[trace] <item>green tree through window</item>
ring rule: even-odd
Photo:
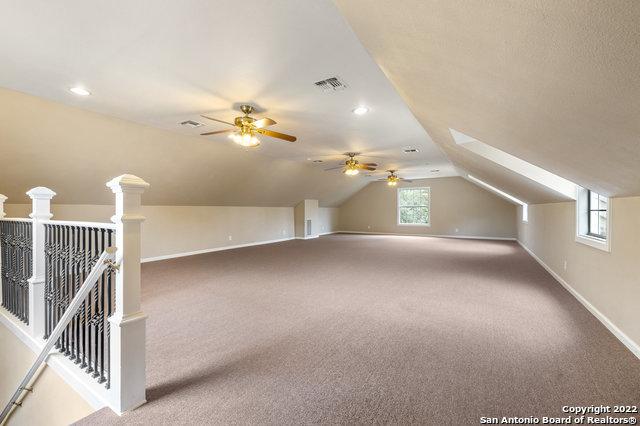
[[[430,225],[430,188],[398,188],[398,223],[405,225]]]

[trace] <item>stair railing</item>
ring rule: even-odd
[[[23,403],[17,401],[25,391],[32,391],[33,387],[28,386],[33,377],[50,353],[58,339],[62,334],[97,282],[103,273],[108,268],[113,268],[118,269],[118,266],[114,264],[116,251],[115,247],[108,247],[101,255],[63,315],[51,334],[47,342],[21,382],[0,415],[0,425],[12,410],[13,406],[19,406]]]

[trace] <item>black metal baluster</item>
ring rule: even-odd
[[[106,304],[105,294],[106,286],[105,284],[106,272],[103,272],[100,278],[99,286],[100,292],[100,309],[101,313],[99,325],[100,331],[100,340],[99,344],[100,350],[100,374],[99,383],[104,383],[106,380],[104,376],[104,365],[105,355],[104,351],[105,335]],[[100,229],[101,237],[101,252],[105,250],[106,245],[105,234],[105,229]]]
[[[44,339],[48,339],[50,327],[49,312],[49,297],[50,293],[49,289],[50,283],[50,260],[48,252],[49,250],[49,225],[45,224],[44,227],[44,234],[45,242],[44,240],[45,254],[45,282],[44,286],[45,288],[44,292],[45,296],[44,300],[45,306],[44,305],[45,313],[45,320]]]
[[[80,344],[81,342],[81,355],[82,359],[81,368],[86,368],[86,352],[87,348],[86,341],[86,327],[87,323],[86,318],[86,311],[87,303],[86,297],[80,309],[81,329]],[[81,280],[84,284],[87,275],[86,270],[87,261],[86,244],[86,228],[82,226],[81,231],[81,256],[82,262],[80,270],[81,272]]]
[[[92,288],[87,298],[88,304],[88,325],[87,329],[89,346],[87,352],[87,360],[88,364],[87,369],[87,373],[90,373],[94,371],[93,369],[92,362],[93,356],[92,352],[94,347],[92,338],[93,334],[93,326],[92,328],[94,310],[93,309],[93,294],[96,288]],[[90,265],[93,265],[93,246],[94,228],[89,229],[88,249],[87,251]]]
[[[96,379],[99,375],[99,370],[98,366],[99,356],[98,352],[99,332],[97,325],[99,320],[99,302],[98,298],[99,294],[98,287],[99,283],[96,283],[96,286],[94,286],[93,297],[92,303],[94,307],[94,314],[92,320],[93,331],[94,337],[94,343],[93,348],[94,354],[93,361],[94,363],[93,368],[93,372],[92,376]],[[94,229],[94,254],[98,256],[99,250],[99,238],[98,229]]]
[[[112,278],[113,270],[110,268],[108,268],[107,273],[107,305],[108,309],[105,323],[106,331],[106,388],[109,389],[110,387],[110,372],[111,368],[110,361],[110,325],[108,318],[112,315],[113,311],[113,305],[114,299],[112,293]],[[107,246],[104,248],[112,246],[112,240],[113,230],[109,229],[107,232]]]
[[[70,265],[71,252],[70,235],[70,230],[68,226],[64,226],[64,246],[65,250],[64,267],[64,307],[62,314],[65,312],[71,299]],[[65,356],[69,356],[70,352],[69,348],[70,344],[70,325],[66,326],[64,336],[65,336],[64,343],[64,352]]]
[[[53,274],[52,285],[53,289],[52,312],[52,326],[54,329],[59,320],[60,300],[60,227],[56,225],[52,226],[53,250]],[[58,338],[55,345],[55,349],[61,350],[61,338]]]

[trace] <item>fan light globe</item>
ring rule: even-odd
[[[260,145],[260,140],[256,137],[249,133],[241,134],[234,133],[234,134],[229,135],[229,138],[233,140],[236,144],[247,147],[255,147]]]
[[[397,181],[388,181],[388,183],[386,183],[390,186],[395,186],[397,185]]]
[[[346,174],[351,176],[356,175],[359,173],[359,170],[354,168],[349,168],[345,171],[345,175]]]

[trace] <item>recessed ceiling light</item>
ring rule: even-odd
[[[358,107],[351,111],[355,114],[358,115],[362,115],[366,114],[369,110],[370,109],[364,106],[358,106]]]
[[[80,96],[88,96],[91,94],[87,89],[80,87],[73,87],[69,89],[72,93],[73,93]]]

